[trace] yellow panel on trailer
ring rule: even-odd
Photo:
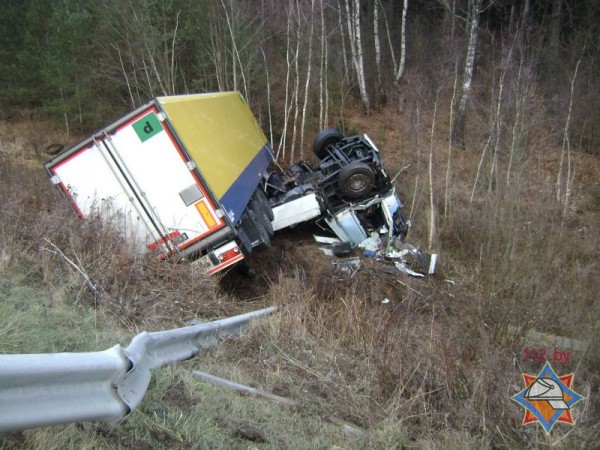
[[[244,174],[267,144],[267,139],[245,101],[239,92],[227,92],[223,93],[198,94],[164,97],[158,97],[157,99],[187,151],[199,169],[203,177],[217,198],[221,201],[227,193],[235,195],[231,188]]]

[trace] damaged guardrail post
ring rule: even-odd
[[[100,352],[8,355],[0,355],[0,432],[91,420],[115,422],[123,418],[137,407],[144,395],[150,382],[152,369],[190,358],[199,351],[213,346],[223,337],[240,334],[252,319],[267,315],[275,311],[274,306],[241,315],[188,327],[150,333],[144,332],[134,337],[130,345],[124,349],[119,345]]]

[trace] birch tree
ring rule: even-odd
[[[370,108],[370,102],[369,95],[367,90],[364,66],[361,27],[361,22],[360,18],[361,10],[360,0],[345,0],[345,4],[347,24],[352,60],[356,75],[360,94],[363,104],[368,112]],[[349,3],[352,2],[352,7]]]
[[[406,21],[408,6],[408,0],[403,0],[402,18],[401,27],[401,50],[400,61],[397,70],[395,67],[395,80],[396,84],[398,84],[404,72],[406,57]]]
[[[394,83],[400,95],[400,98],[398,104],[399,112],[403,112],[403,108],[404,102],[403,97],[403,93],[400,88],[402,77],[404,73],[406,58],[406,20],[409,0],[403,0],[402,16],[401,23],[400,55],[400,61],[398,62],[395,55],[393,42],[392,42],[389,24],[385,13],[385,9],[382,9],[383,13],[383,17],[385,25],[388,44],[393,66]]]
[[[375,57],[376,63],[377,79],[378,101],[382,101],[384,97],[384,93],[382,77],[381,62],[381,48],[379,32],[379,0],[375,0],[373,6],[373,29],[374,37]]]
[[[320,0],[320,30],[321,48],[319,74],[319,129],[325,128],[327,122],[328,110],[328,100],[329,96],[328,91],[328,80],[327,76],[328,62],[328,49],[323,0]]]
[[[304,91],[304,99],[303,103],[301,124],[300,139],[300,154],[302,159],[304,156],[304,136],[306,117],[307,113],[308,95],[310,83],[311,76],[312,58],[313,38],[314,28],[314,16],[313,18],[315,0],[311,0],[310,21],[309,46],[307,61],[306,77]]]
[[[468,31],[469,37],[462,79],[462,91],[454,122],[452,128],[452,144],[464,148],[465,117],[467,104],[471,94],[477,44],[479,29],[479,23],[482,4],[483,0],[469,0],[468,25]]]

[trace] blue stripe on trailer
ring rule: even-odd
[[[263,147],[224,194],[220,201],[227,213],[230,217],[234,226],[239,222],[242,214],[257,186],[261,178],[265,175],[267,167],[274,160],[270,144],[266,143]]]

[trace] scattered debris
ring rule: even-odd
[[[373,231],[369,237],[361,242],[358,246],[364,250],[364,255],[370,257],[374,257],[377,253],[381,251],[383,247],[383,244],[378,234]]]
[[[342,243],[340,239],[332,237],[313,235],[314,238],[318,245],[318,248],[327,256],[334,256],[333,249],[334,245]]]
[[[418,272],[421,276],[435,273],[435,271],[437,260],[437,254],[429,254],[421,251],[413,245],[404,243],[400,245],[398,249],[394,249],[387,252],[385,256],[391,259],[400,259],[403,266],[408,266],[410,271]],[[403,269],[399,268],[399,270],[404,271]],[[395,264],[398,268],[398,263]]]
[[[337,238],[324,236],[313,235],[314,238],[317,243],[322,244],[333,245],[331,244],[341,243],[341,240]]]
[[[341,257],[349,257],[352,255],[353,251],[351,244],[347,242],[342,242],[340,243],[336,243],[332,245],[332,252],[334,256]]]
[[[424,277],[423,273],[416,272],[412,270],[408,267],[404,261],[399,261],[395,263],[395,267],[401,272],[411,276],[418,277]]]
[[[334,268],[334,280],[336,281],[344,279],[350,279],[360,270],[361,266],[361,260],[357,257],[353,257],[351,258],[337,259],[331,262]]]
[[[342,242],[336,238],[321,236],[313,236],[321,249],[327,256],[334,256],[346,258],[332,261],[335,271],[344,273],[345,277],[340,279],[350,279],[360,267],[360,257],[352,257],[356,248],[362,249],[361,256],[365,258],[374,258],[379,264],[376,271],[389,274],[403,273],[415,277],[422,277],[435,273],[438,255],[426,253],[411,244],[405,243],[398,239],[394,239],[386,246],[381,237],[388,238],[388,230],[384,227],[378,232],[374,231],[354,248],[349,242]],[[445,280],[454,284],[453,280]]]

